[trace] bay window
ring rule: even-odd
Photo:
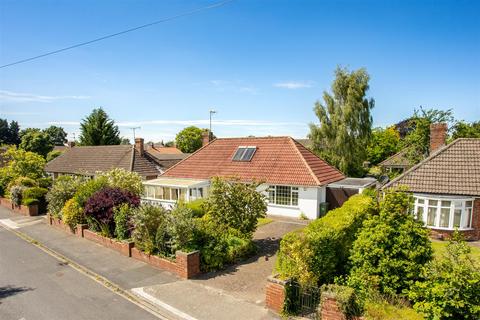
[[[298,187],[284,186],[276,185],[278,186],[272,185],[274,186],[269,186],[268,191],[268,203],[285,206],[298,206]]]
[[[417,219],[424,221],[425,225],[432,228],[447,229],[452,230],[456,228],[461,229],[470,229],[472,226],[472,221],[473,199],[464,199],[440,198],[425,196],[415,196],[415,205],[414,212]]]

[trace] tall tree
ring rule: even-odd
[[[363,174],[363,162],[367,159],[366,146],[370,141],[372,121],[371,110],[374,106],[374,100],[366,97],[369,86],[369,76],[366,70],[362,68],[351,72],[345,68],[338,67],[335,72],[336,77],[332,85],[333,96],[325,91],[323,95],[324,104],[318,101],[315,104],[314,111],[319,120],[320,125],[310,124],[310,138],[313,142],[313,150],[326,160],[348,175],[357,176]]]
[[[22,136],[21,141],[19,148],[27,151],[34,152],[46,158],[48,153],[53,150],[54,145],[51,140],[49,135],[43,132],[38,129],[33,129],[29,128],[31,129],[26,131]]]
[[[395,125],[384,129],[382,128],[377,128],[373,129],[372,133],[372,137],[367,147],[367,159],[371,164],[375,165],[381,162],[390,156],[394,154],[399,151],[400,145],[400,136],[398,132],[395,128]]]
[[[67,141],[67,134],[63,128],[56,126],[53,125],[43,130],[50,138],[52,143],[56,146],[60,146],[64,145]]]
[[[469,123],[462,121],[460,121],[455,124],[453,128],[452,139],[454,140],[458,138],[480,138],[480,121]]]
[[[18,122],[14,121],[11,121],[9,125],[7,119],[0,119],[0,144],[18,145],[20,142],[19,131],[19,127]]]
[[[454,120],[451,109],[445,111],[436,109],[424,109],[421,105],[419,109],[414,111],[414,115],[410,119],[410,123],[413,129],[408,133],[403,141],[404,147],[409,147],[406,154],[407,158],[413,163],[417,163],[429,155],[430,139],[430,124],[434,123],[453,122]]]
[[[9,136],[9,128],[8,121],[5,119],[0,119],[0,144],[8,144]]]
[[[182,152],[186,153],[190,153],[194,152],[199,149],[202,145],[202,129],[194,126],[190,126],[185,128],[177,134],[175,139],[177,148],[179,148]]]
[[[81,125],[80,145],[88,146],[107,145],[118,145],[121,143],[121,139],[119,135],[119,130],[117,125],[115,125],[114,121],[110,119],[106,112],[101,107],[93,110],[91,114],[82,121]]]

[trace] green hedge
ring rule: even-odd
[[[364,220],[369,216],[376,213],[375,204],[372,198],[364,195],[355,195],[345,202],[342,207],[329,211],[327,215],[311,223],[301,232],[295,232],[285,235],[281,242],[276,266],[276,270],[283,279],[292,278],[302,284],[307,284],[311,285],[333,283],[335,277],[346,274],[347,264],[350,249]]]

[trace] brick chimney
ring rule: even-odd
[[[142,157],[144,153],[144,139],[142,138],[135,138],[135,149],[139,152]]]
[[[431,154],[436,151],[440,148],[446,145],[447,124],[445,123],[434,123],[430,125],[430,154]]]
[[[202,146],[203,146],[207,145],[210,141],[210,132],[209,130],[206,130],[202,131]]]

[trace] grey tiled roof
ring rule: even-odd
[[[115,168],[122,168],[128,171],[134,171],[145,177],[160,176],[160,171],[156,168],[156,163],[149,158],[140,156],[139,152],[134,150],[134,147],[129,145],[116,145],[114,146],[77,146],[70,148],[58,157],[47,163],[45,171],[53,173],[87,174],[92,175],[98,172],[103,172]]]
[[[463,195],[480,196],[480,139],[466,138],[461,138],[442,148],[424,160],[384,186],[383,188],[393,187],[403,185],[408,186],[411,191],[419,193],[449,194],[454,195]]]

